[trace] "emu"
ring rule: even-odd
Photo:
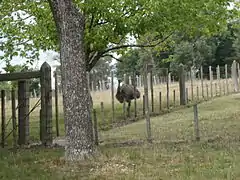
[[[120,85],[121,81],[122,80],[118,80],[118,83],[117,92],[115,96],[117,100],[121,103],[125,102],[124,101],[128,103],[127,112],[128,112],[128,116],[130,116],[130,112],[131,100],[136,99],[134,98],[138,99],[140,98],[140,94],[139,90],[135,88],[135,93],[134,90],[134,86],[132,85],[126,84],[122,84],[122,86]]]

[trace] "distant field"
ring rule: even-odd
[[[64,149],[43,149],[19,150],[16,154],[1,149],[0,158],[0,163],[1,167],[0,174],[1,179],[17,179],[21,180],[34,179],[46,179],[50,180],[63,179],[93,179],[102,180],[106,179],[115,180],[119,179],[134,180],[143,180],[147,179],[156,180],[162,179],[167,180],[207,180],[212,179],[216,180],[235,179],[240,179],[240,153],[239,149],[240,145],[240,107],[240,95],[236,94],[225,97],[222,97],[199,104],[199,112],[200,130],[201,142],[194,142],[193,121],[193,112],[192,108],[183,109],[151,119],[152,134],[155,142],[150,146],[145,140],[145,119],[126,126],[105,131],[100,132],[100,139],[105,142],[99,146],[100,155],[88,162],[83,162],[78,165],[70,166],[62,160],[64,153]]]

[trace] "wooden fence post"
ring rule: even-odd
[[[229,93],[228,82],[228,67],[226,63],[225,66],[225,73],[226,87],[226,93],[228,94]]]
[[[239,91],[238,79],[237,74],[237,67],[236,62],[234,59],[232,66],[232,78],[234,85],[234,91],[237,92]]]
[[[114,124],[115,118],[115,113],[114,98],[114,73],[115,72],[111,71],[111,89],[112,103],[112,126]],[[125,78],[125,73],[124,76]]]
[[[221,91],[221,80],[220,71],[220,67],[218,64],[217,69],[217,78],[219,90],[219,95],[220,97],[222,92]]]
[[[126,102],[124,100],[123,105],[123,112],[124,120],[128,119],[127,118],[126,111]]]
[[[199,141],[200,139],[199,129],[198,114],[197,104],[194,104],[193,108],[194,110],[194,124],[195,130],[196,140]]]
[[[21,145],[28,144],[29,138],[29,114],[28,116],[29,110],[29,85],[27,81],[25,80],[21,81],[18,81],[18,111],[19,115],[18,120],[18,134],[19,132],[18,140],[18,144]]]
[[[213,92],[212,83],[213,79],[212,72],[212,68],[213,67],[209,66],[209,72],[210,82],[210,86],[211,98],[213,98]]]
[[[208,84],[206,84],[206,87],[207,99],[209,99],[209,93]]]
[[[191,89],[191,96],[192,102],[194,99],[194,92],[193,88],[194,90],[193,85],[193,80],[192,67],[191,67],[190,71],[190,75]]]
[[[58,78],[56,70],[54,73],[55,81],[55,94],[54,92],[55,96],[55,116],[56,130],[56,135],[58,138],[59,134],[59,118],[58,114],[59,116],[58,112],[59,114],[58,105]]]
[[[98,129],[97,120],[96,109],[93,109],[93,115],[94,129],[94,137],[95,137],[94,139],[95,145],[99,146],[97,145],[99,145],[98,136]]]
[[[163,93],[159,92],[159,114],[161,112],[162,108],[162,94]]]
[[[143,115],[145,115],[145,95],[143,95]]]
[[[149,107],[148,91],[148,83],[147,79],[148,81],[147,77],[148,71],[151,67],[152,66],[147,64],[145,68],[144,77],[144,88],[145,104],[145,116],[146,122],[147,138],[148,142],[152,142],[151,137],[151,126],[150,122]]]
[[[201,72],[201,82],[202,94],[203,99],[204,97],[204,91],[203,78],[204,78],[203,75],[203,67],[201,66],[200,72],[201,70],[200,74]]]
[[[185,73],[183,64],[180,64],[179,77],[180,78],[179,81],[180,99],[180,105],[185,105],[186,103],[186,96],[185,89],[186,91],[185,84]]]
[[[134,89],[134,93],[135,95],[137,85],[136,78],[136,74],[134,70],[133,77],[133,83],[132,81]],[[134,116],[136,119],[137,115],[137,105],[136,96],[134,96]]]
[[[132,85],[132,79],[130,75],[128,78],[129,79],[128,82],[129,80],[129,85]]]
[[[169,77],[168,79],[169,75],[168,70],[167,71],[167,79],[166,77],[167,85],[167,109],[171,108],[170,107],[170,103],[169,90]]]
[[[41,75],[40,79],[41,87],[41,108],[40,127],[40,134],[41,140],[43,145],[48,146],[52,144],[52,101],[51,74],[51,69],[50,65],[46,62],[44,62],[41,67],[40,69]]]
[[[5,146],[5,127],[6,121],[5,123],[6,118],[5,111],[6,111],[5,106],[5,90],[1,90],[1,112],[2,110],[1,114],[2,118],[1,129],[1,140],[2,148],[6,147]]]
[[[215,92],[216,98],[218,96],[217,83],[214,83],[215,87]]]
[[[199,101],[199,88],[198,85],[196,91],[197,89],[197,101]]]
[[[12,119],[13,135],[13,145],[15,149],[17,145],[17,131],[16,133],[17,129],[16,114],[16,104],[15,91],[13,88],[11,92],[12,104]]]
[[[152,112],[154,112],[154,96],[153,83],[153,76],[152,69],[150,69],[150,74],[149,72],[150,78],[150,82],[151,96],[151,102]]]
[[[174,88],[173,93],[173,98],[174,106],[176,106],[176,93]]]
[[[102,101],[100,104],[101,107],[101,111],[102,123],[105,127],[106,124],[105,122],[104,111],[104,103]]]

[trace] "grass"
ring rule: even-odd
[[[100,139],[104,141],[99,147],[100,154],[87,162],[82,162],[73,166],[69,166],[62,158],[64,155],[64,149],[34,149],[20,150],[15,153],[1,149],[0,158],[0,179],[37,179],[41,180],[72,179],[94,179],[101,180],[106,179],[111,180],[124,179],[128,180],[146,179],[157,180],[161,179],[168,180],[207,180],[240,179],[240,151],[239,147],[240,143],[240,108],[240,95],[237,94],[226,97],[222,97],[198,105],[200,126],[200,133],[201,139],[199,143],[195,141],[193,126],[193,112],[192,108],[183,109],[151,119],[152,134],[154,139],[153,144],[148,144],[145,140],[145,120],[141,120],[123,127],[114,128],[108,131],[100,131]]]

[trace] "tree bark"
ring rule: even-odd
[[[84,15],[76,8],[71,0],[49,0],[49,2],[56,25],[60,41],[60,55],[62,70],[62,84],[63,96],[64,114],[66,133],[66,139],[65,156],[66,160],[75,161],[84,159],[92,154],[95,149],[93,142],[93,135],[92,124],[90,116],[90,94],[88,88],[86,66],[86,58],[84,46],[84,34],[85,22]]]

